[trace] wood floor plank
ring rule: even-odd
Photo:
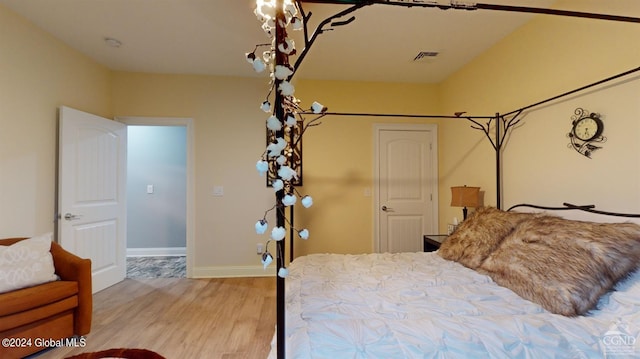
[[[275,328],[276,313],[275,290],[276,278],[225,278],[205,279],[159,278],[155,279],[128,279],[94,295],[94,313],[91,333],[86,336],[86,346],[82,348],[56,348],[40,353],[36,359],[58,359],[77,354],[115,348],[142,348],[155,351],[169,359],[178,358],[204,358],[208,359],[223,358],[266,358],[270,349],[270,344]]]

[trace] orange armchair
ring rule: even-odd
[[[52,242],[50,251],[52,255],[56,274],[60,277],[59,281],[50,282],[0,294],[0,337],[24,340],[30,345],[0,345],[0,358],[20,358],[47,348],[40,345],[44,339],[51,341],[89,334],[91,328],[92,312],[91,260],[83,259],[63,249],[59,244]],[[0,245],[10,245],[26,238],[0,239]]]

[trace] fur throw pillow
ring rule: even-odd
[[[498,246],[505,237],[512,232],[521,221],[531,218],[536,215],[528,213],[507,212],[491,207],[479,208],[460,224],[453,234],[448,237],[439,248],[438,253],[442,258],[458,262],[469,268],[474,269],[478,268],[482,263]]]
[[[522,297],[539,304],[550,312],[567,316],[575,316],[584,314],[596,306],[600,296],[610,290],[617,282],[634,270],[640,262],[640,226],[632,223],[597,223],[568,220],[551,216],[537,216],[521,222],[515,230],[505,238],[495,251],[487,257],[478,270],[488,275],[497,283],[512,290]]]

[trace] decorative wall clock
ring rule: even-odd
[[[600,117],[600,114],[590,112],[582,108],[577,108],[571,118],[572,120],[572,127],[570,131],[567,135],[570,138],[571,142],[568,146],[585,156],[591,159],[591,154],[602,147],[595,144],[606,142],[606,137],[602,136],[604,125]]]

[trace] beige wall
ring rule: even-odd
[[[523,202],[561,206],[564,201],[594,204],[603,209],[640,212],[638,135],[638,84],[629,84],[560,102],[525,113],[521,125],[513,131],[504,148],[504,207]],[[445,112],[464,110],[472,114],[490,115],[496,112],[506,113],[628,70],[640,66],[640,25],[550,16],[538,16],[441,84],[442,105]],[[481,133],[469,130],[467,124],[445,124],[440,128],[441,190],[441,224],[459,213],[459,209],[447,206],[445,193],[450,186],[465,183],[479,184],[486,192],[486,204],[496,205],[495,195],[493,150]],[[606,143],[590,160],[567,147],[569,140],[566,136],[571,126],[571,115],[577,106],[604,114]],[[615,11],[631,16],[640,16],[640,2],[629,0],[610,1],[559,1],[556,7],[595,12]]]
[[[54,230],[54,222],[56,179],[56,168],[57,108],[62,104],[107,117],[111,115],[110,70],[102,66],[73,50],[4,7],[0,7],[0,90],[0,237],[33,235]]]
[[[314,197],[314,206],[308,209],[301,208],[297,211],[296,226],[308,227],[311,234],[309,241],[297,240],[295,246],[297,255],[326,252],[345,253],[373,252],[373,239],[374,197],[365,195],[365,190],[373,191],[373,175],[374,123],[437,123],[432,119],[413,119],[405,118],[328,116],[323,118],[321,126],[313,127],[305,133],[303,151],[304,186],[300,191]],[[296,96],[300,98],[303,107],[308,107],[315,100],[327,106],[331,112],[409,114],[429,114],[440,113],[436,86],[424,84],[355,83],[333,81],[300,81],[296,87]]]
[[[257,174],[254,165],[264,150],[266,115],[258,108],[267,91],[264,79],[256,79],[171,75],[157,75],[115,72],[113,81],[114,116],[187,117],[195,119],[196,187],[195,274],[203,276],[237,272],[256,273],[258,258],[255,254],[255,245],[269,237],[256,235],[252,225],[273,205],[273,191],[265,186],[264,178]],[[295,220],[296,228],[308,227],[312,234],[309,241],[296,240],[296,255],[315,252],[361,253],[373,251],[372,197],[363,195],[366,188],[372,189],[373,124],[384,122],[425,122],[420,120],[369,118],[353,118],[330,116],[322,119],[322,125],[307,130],[304,141],[304,186],[299,192],[311,194],[316,204],[311,209],[300,209]],[[438,100],[434,85],[363,83],[300,80],[296,84],[296,95],[303,101],[302,106],[308,107],[314,101],[331,104],[331,111],[408,113],[437,113]],[[214,185],[224,185],[225,197],[214,197],[211,193]],[[272,211],[268,218],[270,224],[276,221]]]
[[[317,100],[329,106],[332,111],[443,114],[465,111],[470,115],[491,116],[497,112],[506,113],[638,66],[640,58],[639,25],[549,16],[539,16],[500,42],[441,84],[407,91],[398,90],[399,84],[353,84],[316,81],[300,81],[297,92],[303,101]],[[596,93],[592,97],[555,106],[544,112],[540,109],[524,114],[526,118],[505,143],[503,154],[503,204],[507,206],[524,202],[561,206],[564,201],[579,203],[595,203],[599,208],[640,213],[640,162],[637,148],[638,108],[637,103],[638,85],[632,84]],[[298,254],[322,252],[359,253],[373,250],[373,199],[363,197],[363,187],[372,185],[372,124],[383,119],[343,118],[327,118],[322,125],[307,132],[304,147],[305,190],[321,203],[308,210],[299,210],[297,220],[312,228],[318,240],[300,241]],[[495,151],[483,132],[473,129],[467,120],[437,120],[439,140],[439,226],[442,234],[455,217],[462,219],[461,209],[450,207],[450,187],[461,185],[481,186],[485,205],[496,205],[496,184]],[[572,111],[581,105],[606,114],[606,135],[612,138],[591,161],[567,147]],[[587,12],[616,11],[640,17],[639,3],[626,0],[610,2],[605,9],[600,1],[583,1],[580,10]],[[617,183],[604,189],[602,183]],[[571,2],[569,7],[576,9],[577,3]],[[489,136],[495,137],[493,125]],[[559,9],[567,5],[559,1]],[[482,124],[489,120],[479,119]]]
[[[65,105],[103,116],[189,117],[194,119],[196,183],[195,274],[200,276],[240,273],[259,273],[260,267],[254,248],[267,237],[255,235],[253,224],[272,204],[273,194],[253,167],[264,148],[264,113],[257,108],[267,92],[265,79],[259,79],[110,72],[0,6],[0,70],[4,75],[0,87],[0,122],[0,236],[29,235],[53,230],[57,106]],[[540,17],[514,33],[440,85],[361,83],[298,80],[296,94],[306,106],[317,100],[333,111],[426,114],[462,111],[484,115],[509,111],[639,65],[639,25]],[[514,131],[505,151],[505,205],[520,200],[554,205],[560,194],[571,193],[565,200],[581,203],[584,191],[597,194],[586,200],[602,207],[639,212],[640,176],[637,142],[639,109],[637,105],[637,81],[527,115],[522,127]],[[487,204],[495,205],[494,150],[481,132],[471,129],[467,121],[339,117],[325,117],[322,125],[309,130],[304,141],[304,186],[300,191],[314,196],[315,206],[297,211],[296,224],[310,228],[310,241],[297,241],[298,254],[321,252],[357,253],[373,251],[373,197],[365,197],[365,189],[373,187],[373,124],[385,122],[437,122],[439,138],[440,230],[455,216],[460,217],[460,208],[451,208],[449,186],[466,184],[482,186]],[[591,161],[566,148],[571,111],[579,105],[605,114],[605,134],[609,140]],[[584,11],[603,11],[595,1],[583,1]],[[225,197],[214,197],[211,193],[214,185],[224,186]],[[557,169],[568,169],[562,175],[544,166],[552,160],[558,162]],[[636,1],[628,15],[640,16]],[[525,171],[544,174],[538,179]],[[625,173],[620,173],[620,164],[625,164]],[[630,188],[628,197],[620,188]]]
[[[195,220],[194,276],[200,276],[248,274],[262,274],[259,258],[256,254],[256,243],[263,241],[265,237],[255,235],[254,224],[272,204],[273,191],[266,188],[264,177],[258,175],[255,165],[265,148],[265,121],[267,117],[259,108],[267,90],[265,79],[176,75],[158,75],[116,72],[113,77],[114,116],[173,117],[192,118],[194,122],[195,138]],[[224,196],[215,198],[212,194],[213,186],[224,186]]]

